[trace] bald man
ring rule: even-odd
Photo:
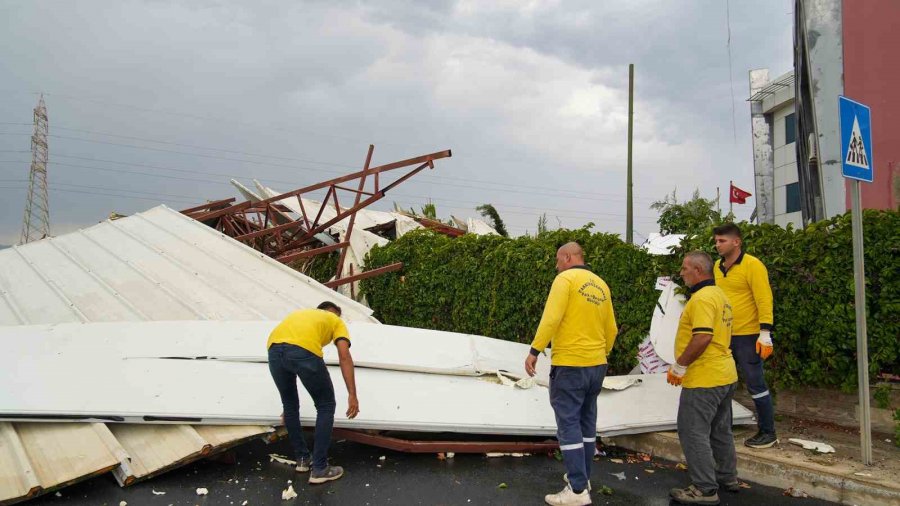
[[[741,489],[736,474],[736,453],[732,431],[732,398],[736,389],[737,371],[730,348],[733,322],[732,308],[723,290],[716,286],[711,258],[706,252],[694,251],[685,255],[680,273],[691,294],[681,316],[675,342],[676,362],[669,367],[667,381],[674,386],[681,386],[677,422],[678,434],[687,463],[691,484],[685,488],[675,488],[670,491],[670,497],[679,504],[720,504],[718,489],[723,488],[732,493]]]
[[[552,342],[550,385],[550,402],[556,416],[558,440],[567,472],[565,476],[566,485],[560,493],[545,495],[545,500],[549,505],[591,505],[589,480],[596,441],[597,401],[607,369],[607,358],[615,341],[617,329],[610,291],[606,283],[586,266],[581,246],[573,242],[560,247],[556,255],[556,269],[559,273],[552,284],[542,317],[525,364],[526,373],[533,376],[538,357]]]

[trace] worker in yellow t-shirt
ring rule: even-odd
[[[730,346],[733,317],[730,303],[722,290],[716,286],[713,273],[713,261],[706,252],[694,251],[685,256],[680,273],[685,283],[690,289],[689,299],[680,318],[675,344],[676,361],[670,367],[667,377],[669,384],[682,386],[677,419],[678,434],[686,460],[692,484],[686,488],[673,488],[669,494],[675,501],[684,504],[719,504],[718,490],[720,486],[730,491],[737,491],[739,487],[736,474],[736,454],[732,431],[732,400],[736,387],[737,373]]]
[[[766,267],[758,258],[743,252],[741,231],[734,223],[726,223],[713,230],[716,248],[721,258],[716,263],[714,271],[717,285],[724,291],[734,308],[734,324],[731,348],[740,373],[756,408],[758,427],[757,433],[743,442],[747,446],[759,449],[771,447],[778,443],[775,426],[773,401],[764,377],[763,362],[774,352],[772,333],[774,324],[773,311],[773,296]]]
[[[332,380],[323,358],[323,347],[332,342],[337,347],[341,372],[349,395],[347,417],[353,419],[359,412],[359,405],[356,393],[354,366],[350,351],[350,337],[346,326],[340,317],[341,308],[333,303],[326,300],[315,309],[302,309],[289,314],[271,333],[267,341],[269,369],[280,395],[283,407],[283,419],[295,454],[297,472],[310,472],[309,483],[316,484],[338,479],[344,474],[341,466],[328,466],[327,457],[333,425],[336,405]],[[314,448],[312,456],[303,437],[299,414],[299,399],[296,381],[298,377],[313,400],[317,413],[314,437]]]
[[[607,369],[607,358],[616,339],[617,329],[610,290],[606,283],[585,265],[583,250],[577,243],[571,242],[559,248],[556,257],[556,268],[559,273],[552,284],[542,317],[525,364],[525,372],[533,377],[538,356],[552,343],[550,383],[549,390],[550,402],[556,416],[560,449],[567,472],[565,476],[567,483],[562,492],[547,495],[544,500],[550,505],[582,505],[591,504],[589,481],[593,456],[596,447],[597,401]]]

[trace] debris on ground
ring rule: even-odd
[[[743,481],[739,481],[739,488],[746,489],[750,489],[751,487],[752,486],[748,483]]]
[[[655,473],[655,470],[651,469],[644,469],[645,472],[651,474]]]
[[[600,494],[606,495],[608,496],[613,495],[613,489],[605,485],[603,485],[598,492]]]
[[[196,494],[199,496],[203,496],[208,495],[208,489],[206,488],[197,488],[196,490]]]
[[[507,485],[504,481],[503,483],[501,483],[496,487],[499,489],[505,489],[509,487]]]
[[[507,456],[519,458],[532,455],[529,453],[521,453],[515,452],[511,453],[495,452],[490,452],[485,454],[487,458],[491,458],[506,457]]]
[[[123,500],[124,501],[120,501],[119,506],[127,506],[127,502]]]
[[[153,495],[164,495],[167,493],[164,491],[158,491],[151,489]]]
[[[624,459],[612,458],[608,460],[610,461],[610,462],[618,464],[624,464]]]
[[[452,459],[455,457],[455,453],[453,452],[447,452],[446,454],[446,458],[448,459]]]
[[[683,463],[678,463],[675,465],[675,469],[680,470],[682,470],[686,471],[687,469],[687,465]]]
[[[620,480],[625,480],[626,478],[624,471],[619,473],[608,473],[611,475],[619,479]]]
[[[298,497],[298,495],[294,490],[292,485],[289,485],[288,488],[282,491],[282,500],[289,500]]]
[[[801,446],[805,449],[815,451],[819,453],[835,453],[834,447],[825,443],[795,438],[790,438],[789,442],[796,445]]]
[[[870,477],[874,476],[870,473],[860,472],[855,472],[854,475],[857,476],[866,477]]]
[[[379,461],[385,462],[384,461],[386,460],[386,456],[383,455],[379,457]]]
[[[551,453],[550,454],[554,459],[560,462],[564,461],[563,460],[562,454],[560,450],[556,449]]]
[[[799,489],[795,489],[793,486],[783,491],[783,495],[786,496],[798,498],[809,498],[808,494],[803,491]]]
[[[798,488],[791,487],[780,494],[789,497],[799,497],[801,498],[806,497],[810,495],[803,491]]]
[[[247,506],[248,502],[248,500],[244,500],[241,504],[241,506]]]
[[[297,462],[294,460],[289,459],[285,456],[276,454],[269,454],[270,462],[276,462],[287,465],[296,466]]]
[[[445,453],[441,452],[439,453],[437,453],[437,459],[442,461],[446,459],[446,457]]]

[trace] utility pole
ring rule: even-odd
[[[633,131],[633,107],[634,85],[634,64],[629,64],[629,93],[628,116],[627,179],[627,200],[626,223],[626,242],[633,245],[633,192],[632,169],[632,153]]]
[[[49,202],[47,188],[48,140],[48,117],[43,95],[41,94],[37,105],[34,109],[34,119],[33,134],[31,139],[32,157],[29,179],[29,186],[24,215],[23,226],[20,245],[50,236]]]

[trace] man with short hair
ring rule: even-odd
[[[719,504],[718,490],[720,485],[733,493],[739,490],[736,472],[736,454],[732,431],[732,399],[736,388],[737,372],[730,348],[732,309],[723,291],[715,285],[712,259],[706,252],[694,251],[685,256],[680,273],[691,294],[680,318],[675,344],[676,362],[671,365],[666,379],[671,385],[682,386],[677,417],[678,434],[692,483],[686,488],[675,488],[670,491],[671,498],[682,504]]]
[[[360,412],[356,391],[353,361],[349,351],[350,345],[349,332],[340,317],[342,309],[330,301],[324,301],[315,309],[301,309],[290,314],[271,332],[267,343],[269,369],[280,395],[283,407],[283,418],[295,456],[297,473],[310,471],[309,483],[317,484],[339,479],[344,474],[341,466],[328,466],[327,457],[333,425],[336,405],[332,380],[323,358],[323,346],[333,342],[337,348],[342,375],[349,395],[346,417],[353,419]],[[298,377],[313,400],[317,414],[312,457],[303,437],[299,414],[299,399],[296,381]]]
[[[610,291],[606,283],[585,265],[583,249],[577,243],[571,242],[560,247],[556,255],[556,268],[559,273],[553,282],[538,329],[525,363],[526,374],[534,376],[538,356],[552,343],[550,383],[550,402],[556,417],[559,444],[567,472],[563,479],[568,483],[561,492],[544,496],[547,504],[580,506],[591,504],[589,481],[593,456],[596,447],[597,401],[607,369],[607,358],[615,341],[617,329]]]
[[[734,322],[731,346],[734,358],[756,407],[758,426],[758,432],[744,442],[746,446],[759,449],[772,447],[778,442],[774,421],[774,405],[764,377],[763,363],[773,352],[772,332],[773,328],[773,297],[766,266],[757,258],[742,251],[742,236],[739,227],[732,223],[726,223],[713,229],[716,248],[721,258],[715,263],[715,282],[725,293],[734,309]]]

